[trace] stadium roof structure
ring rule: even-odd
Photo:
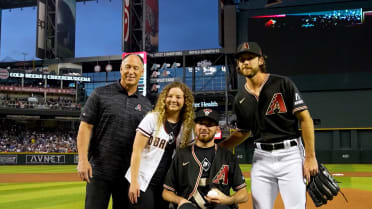
[[[37,0],[1,0],[0,3],[0,9],[12,9],[16,8],[31,7],[37,6]],[[94,0],[75,0],[78,2],[92,1]]]

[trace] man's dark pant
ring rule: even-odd
[[[112,209],[119,209],[128,208],[129,204],[128,195],[129,184],[124,177],[121,179],[117,179],[113,181],[106,181],[99,179],[92,178],[88,184],[87,182],[86,190],[85,209],[107,209],[110,198],[112,195]]]

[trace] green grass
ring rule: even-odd
[[[77,172],[76,167],[76,165],[12,165],[10,166],[0,165],[0,174],[11,174],[18,173],[16,174],[27,173],[75,173]]]
[[[20,165],[16,165],[8,166],[0,165],[0,174],[19,173],[76,173],[76,165]],[[372,164],[326,164],[325,166],[332,172],[372,172]],[[240,164],[242,171],[250,171],[251,167],[251,164]]]
[[[372,191],[372,177],[335,177],[336,181],[340,183],[339,184],[340,188],[350,188],[363,190]]]
[[[75,209],[79,209],[84,208],[85,190],[85,182],[44,182],[42,183],[0,183],[0,209]],[[31,165],[29,166],[0,166],[0,174],[21,173],[76,173],[76,165]],[[336,177],[336,180],[340,182],[340,188],[351,188],[372,191],[372,177]],[[372,172],[372,164],[326,164],[326,167],[332,172]],[[241,164],[242,171],[250,171],[252,165],[248,164]],[[246,180],[248,190],[250,193],[250,180],[248,177]],[[110,201],[109,209],[113,208]]]
[[[84,208],[85,188],[85,182],[55,182],[51,183],[4,183],[0,184],[0,209],[48,209],[52,208],[59,209],[66,208],[73,209]]]
[[[326,167],[329,171],[334,172],[372,172],[372,164],[325,164]]]
[[[252,165],[250,164],[240,164],[240,167],[243,172],[249,172],[251,169]]]

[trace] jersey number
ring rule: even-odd
[[[229,166],[227,165],[222,165],[216,176],[213,179],[213,183],[218,184],[220,184],[221,179],[222,180],[222,184],[227,185],[228,183],[228,178]]]
[[[275,93],[273,96],[273,97],[266,112],[266,115],[270,115],[280,113],[286,113],[287,111],[287,110],[283,97],[281,93]]]

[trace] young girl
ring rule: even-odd
[[[173,82],[165,87],[160,94],[154,110],[145,116],[139,125],[137,131],[133,146],[133,150],[131,158],[131,165],[126,175],[130,183],[129,192],[130,208],[141,209],[148,209],[161,208],[168,208],[168,203],[162,199],[163,182],[173,157],[175,153],[176,147],[185,147],[190,143],[194,117],[193,103],[194,99],[191,90],[185,84],[178,82]]]

